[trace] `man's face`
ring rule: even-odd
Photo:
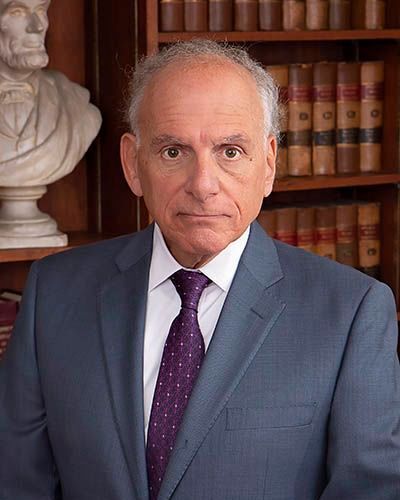
[[[48,62],[48,58],[44,43],[48,24],[47,10],[51,0],[0,0],[0,59],[4,61],[10,68],[23,70],[30,69],[35,70],[46,66]]]
[[[259,212],[263,198],[271,192],[275,168],[276,142],[274,137],[265,138],[263,109],[255,83],[245,71],[229,63],[209,62],[189,68],[173,63],[156,76],[148,88],[142,101],[139,119],[140,138],[127,134],[123,137],[121,149],[125,175],[135,195],[142,196],[151,215],[159,225],[171,252],[183,266],[198,267],[209,261],[230,243],[240,237]]]

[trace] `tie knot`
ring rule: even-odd
[[[188,271],[181,269],[172,275],[171,279],[182,301],[182,308],[197,310],[200,297],[204,289],[210,284],[211,280],[200,272]]]

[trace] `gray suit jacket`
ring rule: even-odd
[[[161,489],[160,499],[186,500],[257,499],[280,500],[400,500],[400,371],[396,352],[397,332],[395,308],[391,292],[386,286],[358,272],[270,239],[256,223],[253,227],[190,400]],[[0,367],[0,500],[144,500],[148,499],[143,418],[142,357],[146,296],[152,239],[152,227],[140,233],[111,240],[44,259],[33,265],[11,344]]]

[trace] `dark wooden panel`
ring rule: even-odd
[[[135,13],[134,2],[130,0],[120,0],[114,3],[107,0],[99,0],[98,4],[99,62],[99,102],[103,115],[104,123],[100,136],[101,173],[102,227],[104,231],[117,234],[135,230],[138,226],[137,220],[138,216],[137,201],[129,189],[125,181],[119,159],[119,142],[121,136],[127,128],[123,121],[123,96],[126,92],[127,86],[127,74],[135,62]]]

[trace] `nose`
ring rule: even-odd
[[[212,156],[207,154],[198,155],[193,163],[186,185],[186,192],[195,197],[198,201],[203,202],[207,201],[211,197],[215,196],[220,191],[220,182],[218,176],[218,166]]]
[[[30,16],[28,25],[27,26],[27,32],[30,33],[41,33],[45,30],[45,26],[43,22],[39,16],[35,13],[32,13]]]

